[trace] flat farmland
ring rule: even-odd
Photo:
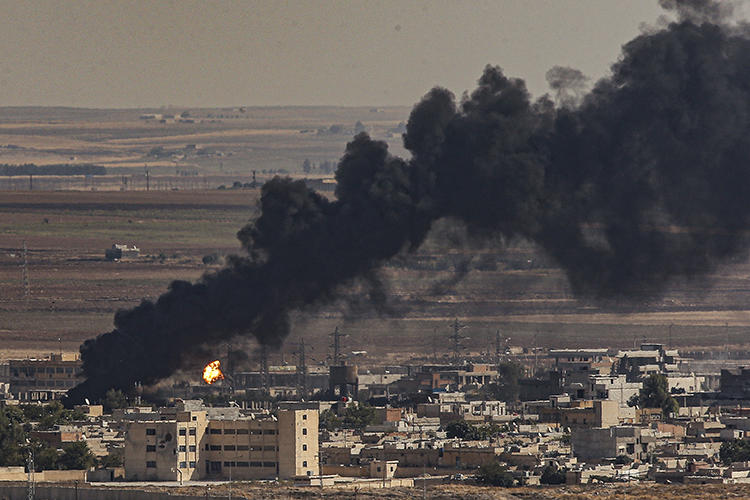
[[[469,353],[488,351],[498,329],[516,345],[556,347],[627,347],[641,341],[670,342],[677,346],[745,346],[750,330],[750,265],[739,261],[719,270],[710,280],[678,283],[661,299],[635,304],[601,304],[574,298],[563,274],[523,241],[498,248],[443,250],[431,246],[384,267],[380,272],[389,286],[390,314],[380,315],[366,308],[353,313],[346,300],[295,314],[291,337],[275,356],[290,355],[303,335],[314,360],[326,359],[330,333],[337,325],[350,335],[344,339],[345,350],[368,350],[368,356],[380,359],[412,353],[442,357],[449,352],[450,323],[457,317],[466,325],[464,345]],[[160,296],[173,279],[195,280],[215,267],[204,265],[203,257],[241,252],[235,232],[257,215],[258,190],[232,190],[144,192],[4,192],[0,194],[0,332],[4,356],[61,349],[73,351],[87,338],[111,329],[114,311]],[[119,262],[105,261],[103,251],[115,242],[139,246],[140,257]],[[496,265],[489,269],[475,267],[479,255],[487,256],[490,251]],[[344,297],[356,297],[356,285],[342,288]],[[24,240],[26,244],[26,270],[28,289],[24,286]],[[465,274],[456,271],[457,261],[469,266]],[[440,264],[426,269],[420,263],[425,260]],[[529,267],[524,263],[540,261],[541,265]]]
[[[246,187],[256,174],[259,184],[279,173],[315,179],[326,178],[356,129],[366,129],[374,138],[386,141],[393,153],[404,155],[400,135],[410,110],[405,107],[382,108],[291,108],[116,110],[93,110],[62,108],[0,108],[0,164],[98,164],[108,169],[103,176],[0,176],[0,358],[61,349],[72,351],[85,339],[111,329],[115,311],[161,295],[173,279],[194,280],[219,266],[203,264],[204,256],[221,257],[241,251],[235,233],[257,215],[258,189]],[[379,314],[363,305],[360,283],[342,286],[342,301],[294,313],[291,336],[271,361],[289,360],[302,336],[311,350],[310,359],[321,362],[329,355],[330,333],[337,326],[346,332],[344,351],[368,351],[366,363],[413,355],[448,356],[450,324],[457,317],[465,325],[463,345],[468,353],[487,352],[498,330],[514,345],[550,347],[628,347],[641,341],[664,342],[680,347],[723,348],[750,345],[750,264],[745,256],[721,266],[710,277],[672,282],[662,297],[623,302],[599,302],[573,296],[564,274],[533,246],[523,241],[494,242],[477,248],[456,237],[450,224],[441,224],[421,250],[386,263],[379,273],[388,287],[388,308]],[[139,246],[140,257],[119,262],[105,261],[103,252],[114,243]],[[306,173],[301,166],[309,158],[311,168]]]
[[[214,254],[221,256],[240,250],[235,233],[255,215],[258,190],[205,192],[68,192],[0,193],[0,331],[5,349],[57,349],[75,350],[82,340],[111,328],[113,313],[118,309],[134,305],[144,298],[156,298],[173,279],[194,280],[209,269],[203,262],[203,256]],[[136,245],[140,250],[140,257],[119,262],[106,261],[103,252],[114,243]],[[24,259],[29,287],[24,286]],[[25,260],[23,249],[24,241],[27,248]]]

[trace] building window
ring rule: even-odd
[[[147,461],[146,463],[146,467],[149,468],[156,468],[156,461]]]
[[[303,465],[303,467],[307,467],[307,461],[303,461],[302,467]]]
[[[218,434],[222,434],[222,429],[217,429],[213,428],[211,429],[210,430],[210,434],[214,434],[212,435]]]
[[[249,433],[249,430],[247,429],[237,429],[237,434],[245,434],[245,435]]]
[[[156,452],[156,446],[154,445],[147,445],[146,448],[146,452]]]
[[[235,446],[233,445],[225,445],[224,448],[225,451],[235,451]]]
[[[275,462],[263,462],[263,467],[274,468],[276,467],[277,463]]]
[[[233,467],[235,466],[235,462],[229,461],[225,461],[224,463],[224,467]]]
[[[237,465],[237,467],[247,467],[249,466],[249,462],[241,461],[236,463]]]
[[[302,420],[307,420],[307,414],[303,414],[302,416]]]
[[[179,428],[179,435],[181,436],[185,436],[186,434],[186,430],[185,428],[181,428],[180,430]]]
[[[211,451],[220,451],[222,449],[221,445],[211,445],[210,448]]]
[[[247,445],[237,445],[236,449],[238,450],[236,451],[247,451],[249,450],[249,446]]]
[[[210,466],[211,472],[220,472],[221,470],[221,462],[219,461],[212,461],[211,463],[210,461]]]
[[[302,434],[305,435],[307,435],[307,429],[305,428],[302,429]]]
[[[276,430],[274,429],[265,429],[264,431],[263,429],[263,434],[268,435],[274,435],[276,434]]]
[[[250,462],[250,467],[261,467],[263,466],[262,462]]]
[[[275,445],[271,445],[269,446],[264,446],[263,449],[265,451],[276,451],[276,449]]]
[[[183,461],[179,463],[179,468],[185,468],[187,467],[187,463],[184,461]]]
[[[190,445],[189,447],[189,451],[192,452],[196,452],[196,445]]]
[[[303,444],[302,446],[302,450],[305,451],[307,451],[307,444]]]
[[[191,468],[195,468],[196,466],[196,462],[194,461],[190,461],[189,463],[189,467]]]
[[[189,431],[189,435],[191,436],[195,436],[196,434],[196,429],[194,428],[190,428]]]
[[[226,428],[228,429],[224,429],[224,434],[236,434],[236,429],[232,429]]]
[[[209,450],[210,448],[209,444],[207,442],[205,445],[205,450]]]
[[[147,428],[146,431],[146,435],[156,435],[156,429],[154,428]]]
[[[178,452],[179,451],[180,452],[184,452],[186,451],[186,447],[185,445],[181,445],[180,444]]]

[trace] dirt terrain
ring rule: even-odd
[[[160,122],[138,118],[144,113],[167,113],[163,110],[92,110],[9,108],[0,110],[0,163],[31,162],[43,157],[52,162],[95,162],[120,173],[101,178],[35,178],[31,187],[26,177],[0,178],[0,358],[61,349],[74,351],[83,340],[112,328],[113,312],[159,296],[173,279],[194,280],[218,267],[226,255],[241,251],[235,233],[257,214],[259,188],[217,189],[219,185],[248,184],[255,169],[259,183],[281,169],[296,177],[326,178],[316,165],[339,158],[357,120],[399,153],[398,123],[407,118],[408,109],[310,108],[227,110],[189,110],[194,123]],[[323,362],[329,353],[329,333],[337,326],[349,335],[343,339],[344,352],[367,351],[363,362],[384,362],[413,352],[438,359],[449,354],[450,324],[457,316],[465,326],[462,343],[467,353],[491,352],[497,330],[514,345],[557,347],[628,347],[645,340],[683,347],[745,346],[750,330],[750,265],[745,257],[726,264],[710,277],[673,283],[664,297],[625,303],[602,303],[573,296],[563,273],[545,256],[524,241],[493,242],[477,247],[469,244],[460,229],[443,222],[421,250],[388,263],[380,272],[390,287],[389,315],[381,316],[360,304],[356,283],[342,291],[348,299],[294,315],[292,335],[271,361],[289,360],[300,338],[304,336],[312,362]],[[105,261],[103,251],[114,243],[139,246],[140,256],[118,262]],[[149,154],[153,147],[162,147],[168,154],[160,159]],[[306,157],[314,166],[307,174],[300,168]],[[149,192],[146,188],[144,163],[149,170]]]

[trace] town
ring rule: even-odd
[[[750,372],[750,352],[680,351],[655,343],[643,343],[630,350],[586,349],[532,349],[516,347],[498,333],[493,350],[474,354],[458,348],[440,359],[416,357],[391,367],[368,361],[365,353],[344,354],[339,329],[335,330],[331,364],[306,366],[303,355],[293,364],[275,366],[262,359],[257,371],[232,371],[218,359],[205,368],[217,370],[210,379],[173,383],[147,395],[110,390],[101,404],[76,405],[71,411],[61,407],[67,390],[80,380],[81,363],[77,355],[62,353],[35,359],[11,360],[0,367],[3,395],[3,448],[0,481],[64,482],[119,485],[135,481],[177,485],[258,480],[290,481],[298,487],[359,488],[415,487],[429,489],[446,483],[522,486],[628,482],[726,484],[750,482],[750,442],[744,435],[750,428]]]

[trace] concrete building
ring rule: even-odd
[[[543,407],[538,409],[540,422],[544,422],[557,423],[565,427],[597,427],[608,428],[619,424],[619,405],[617,401],[609,400],[584,400],[582,401],[571,401],[569,407]]]
[[[319,408],[316,403],[281,403],[276,415],[241,415],[238,409],[230,408],[222,416],[208,408],[197,409],[178,406],[174,412],[163,412],[155,419],[143,419],[127,422],[124,465],[126,480],[162,480],[233,479],[242,480],[272,478],[286,479],[319,474],[318,439]]]
[[[616,401],[621,407],[625,407],[631,398],[639,394],[642,387],[642,382],[628,382],[626,375],[590,375],[589,382],[585,396],[589,399],[606,399]]]
[[[613,459],[619,456],[626,456],[632,460],[645,460],[649,452],[654,450],[656,439],[656,433],[652,429],[630,426],[615,426],[608,428],[574,429],[571,435],[571,445],[574,456],[581,460],[598,461],[604,459]]]
[[[721,369],[720,383],[721,397],[727,399],[750,399],[750,368],[743,367],[739,367],[735,369]]]
[[[8,373],[10,385],[10,391],[13,396],[23,401],[34,401],[56,399],[60,397],[69,389],[78,384],[81,373],[81,361],[77,355],[71,354],[54,354],[42,359],[31,358],[22,360],[9,360]]]

